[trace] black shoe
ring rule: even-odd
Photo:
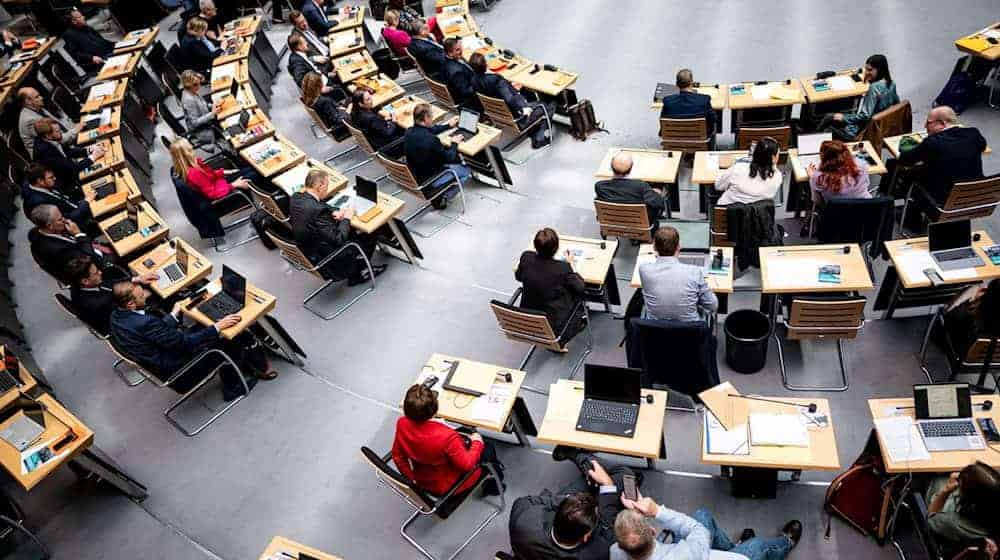
[[[442,210],[448,208],[448,201],[443,194],[437,198],[432,201],[432,207],[438,210]]]
[[[572,447],[571,446],[557,445],[552,452],[552,457],[554,461],[575,460],[575,457],[582,451],[578,448]]]
[[[539,149],[548,145],[551,144],[551,138],[546,137],[541,141],[537,141],[533,139],[531,143],[533,149]]]
[[[743,543],[748,541],[756,537],[755,531],[751,528],[745,528],[740,535],[738,543]]]
[[[788,537],[792,542],[793,547],[798,543],[801,537],[803,528],[801,522],[797,520],[791,520],[783,526],[782,533],[783,535]]]
[[[361,274],[349,277],[348,282],[348,286],[353,286],[370,281],[370,276],[367,268],[365,268]],[[387,265],[382,264],[380,265],[372,265],[372,270],[376,277],[382,274],[387,269]]]

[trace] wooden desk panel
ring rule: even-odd
[[[734,255],[732,247],[711,247],[707,256],[713,256],[719,248],[723,251],[723,259],[730,262],[729,272],[725,275],[710,274],[706,268],[704,276],[709,287],[714,293],[730,294],[734,292],[733,285],[733,271]],[[639,250],[630,283],[631,287],[642,288],[639,272],[639,265],[655,261],[657,257],[652,244],[641,244]]]
[[[882,175],[888,172],[878,151],[873,146],[869,140],[864,142],[850,143],[846,144],[853,152],[858,146],[862,146],[866,154],[874,160],[875,164],[868,164],[868,171],[869,175]],[[788,157],[789,165],[792,169],[793,179],[796,182],[808,182],[808,176],[806,167],[799,159],[797,148],[792,148],[788,150]]]
[[[479,29],[474,19],[468,14],[439,14],[436,19],[438,27],[446,38],[455,37],[462,37],[478,33]]]
[[[813,104],[831,101],[840,99],[863,96],[867,92],[869,85],[863,79],[862,70],[854,68],[837,72],[836,76],[856,76],[861,77],[861,81],[855,81],[851,78],[851,87],[847,89],[835,89],[829,81],[834,77],[828,78],[821,80],[816,80],[815,75],[799,77],[799,81],[803,90],[808,103]],[[831,87],[823,91],[817,91],[814,83],[825,82]]]
[[[22,474],[21,453],[12,446],[5,443],[0,444],[0,463],[17,482],[26,490],[30,490],[63,464],[71,460],[92,444],[94,433],[50,395],[44,393],[35,400],[45,406],[44,413],[45,429],[39,443],[46,442],[50,445],[57,442],[71,432],[75,438],[58,452],[56,457],[30,473]],[[13,421],[13,417],[0,425],[0,430],[4,429]],[[38,444],[30,448],[36,448]]]
[[[106,81],[130,76],[134,71],[142,57],[142,52],[138,51],[123,55],[114,55],[119,56],[128,57],[120,64],[112,65],[108,63],[115,62],[112,58],[108,60],[99,72],[96,78],[97,81]]]
[[[271,177],[305,161],[306,156],[304,152],[280,134],[276,134],[269,138],[241,151],[240,155],[259,173],[265,177]],[[276,153],[267,157],[263,157],[263,153],[276,150]]]
[[[886,241],[885,246],[902,284],[905,289],[931,287],[932,283],[922,274],[918,276],[912,275],[908,269],[901,265],[906,254],[918,251],[927,254],[929,246],[929,237],[925,237]],[[980,236],[980,241],[973,241],[973,248],[986,265],[971,269],[973,274],[943,279],[943,284],[957,284],[989,280],[1000,277],[1000,266],[994,265],[983,249],[995,244],[986,231],[976,231]]]
[[[114,55],[119,54],[144,51],[151,45],[158,35],[159,31],[159,26],[155,26],[148,28],[135,30],[126,34],[123,39],[115,44]],[[118,46],[124,43],[132,41],[135,40],[135,44]]]
[[[104,96],[96,97],[90,94],[81,108],[81,113],[89,113],[98,111],[107,106],[122,105],[128,86],[128,79],[123,78],[114,82],[115,88],[112,94]]]
[[[344,83],[348,83],[359,78],[378,73],[378,68],[371,56],[367,51],[360,51],[347,55],[332,60],[332,65],[336,72],[339,79]]]
[[[437,416],[445,420],[468,426],[486,429],[496,432],[502,432],[526,376],[525,371],[517,370],[438,353],[434,353],[429,358],[414,383],[419,383],[425,372],[431,372],[443,381],[446,377],[450,366],[444,361],[459,361],[463,372],[467,371],[485,379],[495,379],[499,373],[509,372],[511,376],[511,383],[497,379],[493,383],[510,389],[512,395],[502,403],[503,410],[499,421],[491,422],[474,418],[472,413],[474,406],[472,402],[476,397],[442,388],[439,395]]]
[[[123,168],[112,174],[82,185],[83,195],[90,205],[92,215],[96,218],[112,212],[123,210],[127,199],[136,202],[143,198],[129,168]],[[96,189],[112,181],[116,183],[116,192],[96,201]]]
[[[231,39],[239,42],[239,44],[233,48],[230,54],[224,54],[215,58],[213,61],[213,67],[227,64],[238,61],[245,60],[249,57],[252,47],[253,41],[248,39]]]
[[[275,536],[261,555],[259,560],[269,560],[275,555],[284,552],[298,557],[299,553],[303,553],[313,557],[319,560],[341,560],[341,558],[298,543],[280,536]]]
[[[559,235],[560,244],[556,252],[556,258],[561,260],[565,258],[565,250],[580,250],[584,253],[576,258],[575,270],[584,280],[588,284],[603,286],[618,246],[618,240],[605,240]],[[514,261],[513,270],[516,270],[520,259],[520,254]],[[530,246],[525,249],[534,252],[534,247]]]
[[[400,86],[393,80],[383,74],[380,73],[376,75],[360,78],[355,81],[347,87],[352,93],[359,86],[364,87],[372,92],[373,102],[373,107],[378,108],[399,98],[406,94],[405,89]]]
[[[378,203],[379,213],[366,222],[361,220],[357,215],[351,218],[351,227],[361,232],[371,234],[384,225],[401,212],[405,205],[404,201],[389,194],[384,192],[378,192]]]
[[[335,58],[366,49],[361,25],[356,27],[330,33],[327,37],[330,58]]]
[[[243,60],[222,65],[215,66],[212,71],[211,92],[216,92],[228,90],[231,87],[233,78],[242,85],[250,81],[249,71],[249,65],[247,60]]]
[[[1000,60],[1000,43],[990,43],[987,39],[986,33],[991,33],[996,39],[1000,33],[1000,21],[990,26],[970,35],[961,38],[955,41],[955,45],[957,49],[963,52],[992,61]]]
[[[276,133],[275,128],[266,115],[259,108],[255,108],[252,112],[245,132],[234,135],[230,135],[224,131],[231,126],[235,126],[239,124],[240,114],[235,114],[225,119],[222,119],[220,123],[223,133],[223,137],[228,140],[234,149],[238,151],[250,146],[258,142],[271,137]]]
[[[244,308],[237,313],[241,319],[237,325],[224,330],[220,334],[223,338],[230,340],[237,336],[261,317],[271,312],[276,307],[276,297],[256,287],[247,280],[246,287],[246,299],[244,303]],[[190,301],[185,299],[182,304],[182,313],[201,325],[206,326],[212,326],[215,322],[198,310],[197,306],[187,307]],[[217,278],[207,286],[206,291],[213,295],[222,290],[221,278]]]
[[[446,115],[447,111],[435,104],[431,104],[422,98],[413,95],[409,95],[384,106],[380,109],[390,115],[398,125],[405,129],[407,129],[413,126],[413,111],[416,106],[422,103],[427,103],[431,105],[432,118],[433,122],[436,122]]]
[[[188,255],[188,268],[185,278],[168,286],[164,289],[160,289],[155,281],[148,287],[162,299],[166,299],[208,276],[212,272],[213,265],[208,259],[181,238],[170,240],[179,247],[183,247]],[[170,242],[164,242],[151,250],[135,259],[128,264],[130,270],[137,276],[150,273],[162,274],[162,269],[171,264],[176,263],[176,250],[170,246]],[[148,259],[154,261],[153,265],[147,267],[144,263]]]
[[[79,176],[80,182],[88,182],[113,172],[125,165],[125,158],[120,138],[116,136],[98,142],[97,144],[105,147],[105,154],[97,160],[93,162],[92,166],[80,172]]]
[[[141,202],[139,206],[137,231],[131,235],[123,238],[116,242],[109,239],[114,250],[119,257],[124,257],[141,248],[160,241],[169,235],[169,226],[148,202]],[[103,234],[107,235],[107,229],[113,225],[127,218],[127,212],[123,211],[98,222],[98,226]],[[142,230],[154,224],[159,224],[160,228],[143,237]]]
[[[733,151],[701,151],[695,152],[691,181],[692,183],[702,185],[714,185],[721,172],[730,167],[737,160],[744,157],[748,157],[746,150],[735,150]],[[718,159],[718,167],[715,167],[712,163],[714,159]]]
[[[525,67],[525,69],[516,75],[517,81],[523,85],[527,89],[542,93],[549,96],[557,96],[574,85],[579,78],[579,74],[561,70],[552,71],[542,69],[532,75],[532,70]]]
[[[646,181],[651,183],[668,184],[676,183],[682,153],[678,152],[646,149],[628,148],[610,148],[606,153],[601,163],[594,174],[596,178],[606,179],[614,176],[611,166],[612,159],[618,154],[623,152],[633,156],[633,167],[627,178]]]
[[[778,81],[758,86],[751,82],[743,82],[744,92],[740,94],[734,94],[732,88],[742,84],[732,84],[728,92],[730,110],[740,110],[773,107],[781,107],[805,103],[805,97],[800,83],[796,80],[789,80],[786,82]],[[767,87],[771,92],[766,98],[758,99],[753,97],[754,88]],[[787,92],[788,98],[774,96],[776,92]]]
[[[873,289],[873,284],[860,247],[856,244],[837,244],[779,247],[759,247],[762,279],[762,293],[767,294],[868,291]],[[780,272],[770,273],[775,267],[769,265],[772,259],[792,260],[801,262],[803,267],[810,267],[810,281],[797,284],[793,284],[779,278]],[[811,267],[813,263],[841,265],[841,283],[819,282],[818,277],[818,267]],[[850,247],[850,252],[846,255],[842,251],[844,246]]]
[[[262,17],[258,15],[249,15],[231,21],[224,25],[222,38],[239,37],[248,37],[256,34],[262,22]]]
[[[79,132],[77,138],[76,142],[78,146],[85,146],[106,138],[118,135],[121,127],[121,106],[110,107],[110,118],[109,123],[105,125],[101,125],[94,129],[84,132]],[[82,115],[77,128],[82,130],[84,119]]]
[[[458,151],[462,154],[470,157],[476,155],[498,140],[502,134],[502,130],[490,126],[479,122],[478,127],[478,133],[474,136],[458,144]],[[454,129],[439,134],[438,137],[446,148],[450,147],[452,142],[450,135]]]
[[[366,11],[366,7],[362,5],[354,6],[345,5],[334,15],[327,16],[330,22],[337,22],[330,28],[330,34],[336,33],[344,30],[359,27],[363,25]]]
[[[21,40],[22,44],[21,48],[10,58],[9,63],[27,61],[37,61],[47,54],[52,49],[59,38],[57,37],[28,37]],[[38,45],[32,49],[26,49],[24,45],[33,40],[37,41]]]

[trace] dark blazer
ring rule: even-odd
[[[188,363],[197,353],[210,343],[218,339],[220,333],[213,327],[201,327],[184,330],[172,316],[168,315],[162,318],[123,309],[115,308],[110,314],[110,334],[115,345],[129,357],[150,370],[164,380]]]
[[[944,202],[955,182],[974,180],[983,177],[982,154],[988,143],[977,128],[956,126],[928,136],[914,148],[900,154],[898,164],[908,166],[923,163],[923,175],[921,181],[929,193],[940,202]]]
[[[342,121],[349,119],[349,114],[345,111],[332,99],[326,96],[320,95],[313,105],[313,109],[318,115],[326,127],[330,129],[343,128]]]
[[[439,174],[443,171],[446,164],[460,162],[457,143],[453,143],[448,149],[444,147],[437,135],[451,128],[447,125],[437,125],[430,128],[415,124],[405,134],[405,152],[407,164],[418,182],[422,184]]]
[[[33,257],[42,269],[52,276],[64,283],[69,284],[70,282],[65,272],[65,265],[73,258],[83,256],[89,256],[93,258],[99,263],[104,263],[105,259],[103,255],[93,249],[93,239],[82,233],[74,237],[64,236],[56,236],[43,233],[34,227],[28,235]]]
[[[22,207],[25,214],[29,218],[32,210],[41,204],[50,204],[56,206],[64,216],[81,226],[92,219],[89,203],[84,200],[74,200],[55,189],[49,190],[33,188],[25,182],[21,187]]]
[[[574,307],[584,296],[585,284],[581,276],[573,271],[569,263],[559,260],[540,257],[535,251],[526,251],[521,255],[519,264],[514,277],[522,283],[523,289],[520,307],[544,312],[552,323],[554,329],[558,335],[570,317]]]
[[[302,6],[301,11],[303,15],[306,19],[309,26],[315,34],[321,37],[325,37],[329,34],[330,30],[333,26],[322,9],[315,5],[312,0],[305,0]]]
[[[692,118],[705,117],[708,125],[708,130],[710,134],[715,131],[716,123],[716,114],[711,105],[711,96],[694,92],[681,91],[664,98],[660,118]]]
[[[107,335],[110,331],[110,323],[111,313],[114,308],[114,303],[111,288],[103,285],[93,289],[84,289],[74,286],[71,290],[71,300],[77,314],[82,321],[99,333]]]
[[[353,125],[361,131],[376,150],[380,150],[385,146],[404,136],[405,130],[393,121],[384,119],[374,111],[369,109],[359,108],[352,113],[351,120]]]
[[[451,95],[457,106],[464,107],[482,112],[482,106],[475,94],[473,83],[475,74],[471,67],[463,61],[446,58],[443,68],[442,77]]]
[[[529,106],[527,101],[522,94],[513,87],[509,81],[499,74],[492,74],[487,73],[474,75],[473,86],[475,92],[490,97],[502,99],[515,118],[519,119],[523,116],[521,111]]]
[[[288,62],[287,68],[297,86],[301,87],[305,75],[309,72],[315,71],[325,76],[329,71],[329,65],[317,64],[307,59],[303,54],[296,52],[290,52]]]
[[[34,146],[34,161],[52,171],[60,185],[71,191],[77,190],[80,184],[79,173],[93,164],[85,148],[69,145],[62,145],[37,137]],[[80,158],[78,162],[75,158]]]
[[[332,215],[332,209],[325,203],[318,200],[310,194],[301,191],[296,193],[291,197],[289,210],[290,221],[295,242],[307,257],[315,264],[348,242],[350,234],[350,220],[335,220]]]
[[[214,59],[222,54],[222,49],[219,48],[212,50],[202,41],[192,36],[188,35],[183,38],[180,43],[181,55],[179,59],[183,62],[182,67],[177,70],[181,71],[191,69],[207,75],[212,68]]]
[[[96,72],[101,68],[102,64],[95,64],[91,58],[96,56],[106,59],[112,55],[114,48],[114,43],[106,39],[91,27],[87,26],[80,28],[69,26],[62,36],[65,43],[65,51],[69,53],[78,65],[87,72]]]
[[[437,80],[441,79],[441,73],[447,59],[442,46],[429,39],[414,37],[411,41],[410,45],[408,49],[412,56],[418,61],[425,72],[433,79]]]
[[[600,181],[595,184],[595,193],[597,200],[616,203],[642,203],[646,205],[650,223],[655,225],[658,219],[662,216],[666,206],[665,198],[652,189],[648,183],[640,180],[624,178],[612,178],[612,179]]]
[[[617,493],[598,494],[599,523],[587,542],[571,550],[563,549],[554,543],[551,536],[554,519],[565,494],[556,495],[545,489],[540,495],[519,497],[512,506],[509,523],[511,548],[518,560],[608,560],[610,547],[615,541],[613,530],[614,519],[622,507]]]

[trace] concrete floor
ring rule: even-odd
[[[38,361],[66,404],[96,432],[96,442],[151,492],[141,505],[61,471],[30,494],[13,491],[29,512],[29,523],[60,558],[255,559],[272,536],[280,534],[347,558],[418,558],[396,532],[408,513],[396,497],[378,484],[357,451],[363,444],[384,451],[390,446],[399,399],[432,351],[515,367],[526,348],[499,335],[487,303],[514,291],[511,264],[540,226],[553,226],[566,235],[597,236],[592,203],[593,172],[608,146],[656,147],[656,117],[647,107],[656,81],[671,81],[677,67],[688,66],[705,82],[787,78],[860,65],[868,54],[886,52],[901,96],[913,103],[918,127],[956,60],[953,40],[996,19],[996,0],[972,0],[956,4],[926,1],[753,3],[578,0],[572,3],[505,0],[475,18],[491,38],[534,59],[580,72],[579,95],[590,99],[610,132],[581,143],[560,132],[553,148],[512,171],[520,196],[475,184],[470,190],[467,224],[452,224],[431,240],[418,240],[427,259],[419,269],[393,260],[375,292],[336,320],[324,323],[298,304],[318,283],[255,243],[221,256],[200,241],[181,213],[168,178],[169,160],[159,143],[153,151],[159,205],[174,234],[193,242],[219,266],[224,262],[280,298],[275,313],[310,356],[302,369],[279,363],[280,379],[259,385],[251,397],[197,438],[184,438],[160,416],[173,394],[148,385],[129,389],[111,371],[112,357],[105,347],[53,305],[54,282],[33,266],[24,237],[28,228],[22,217],[14,236],[16,298]],[[699,417],[670,411],[666,421],[667,459],[648,478],[643,492],[685,512],[709,506],[733,534],[748,525],[767,536],[792,517],[804,520],[805,535],[793,558],[892,558],[894,553],[835,521],[831,539],[824,540],[823,492],[834,473],[806,472],[799,483],[782,484],[775,502],[732,499],[717,469],[699,463]],[[821,395],[831,401],[841,463],[846,467],[857,456],[871,427],[866,398],[904,395],[923,377],[914,358],[927,317],[918,310],[891,322],[873,320],[850,347],[851,391]],[[552,461],[543,445],[530,450],[500,444],[500,456],[509,468],[508,500],[568,482],[575,469]],[[342,148],[327,139],[314,140],[290,79],[284,72],[275,83],[271,117],[281,132],[316,157],[328,157]],[[418,523],[416,529],[432,552],[441,556],[458,544],[486,512],[484,503],[473,500],[446,524]],[[765,370],[749,377],[730,372],[720,356],[721,375],[745,392],[783,396],[773,345]],[[594,362],[624,365],[620,322],[596,313]],[[463,558],[491,558],[496,550],[509,550],[505,511],[464,553]],[[573,357],[542,353],[530,364],[529,383],[540,387],[563,375]],[[961,116],[994,143],[1000,142],[1000,118],[982,105]],[[615,261],[620,278],[629,275],[636,250],[624,245]],[[823,376],[832,354],[810,358],[805,376]],[[697,198],[684,183],[681,214],[694,218]],[[731,299],[730,309],[758,306],[758,294],[741,293]],[[536,423],[542,420],[546,401],[532,393],[525,396]],[[279,48],[289,28],[277,25],[269,34]],[[978,224],[997,238],[997,218]],[[986,160],[987,173],[1000,171],[1000,158]],[[739,282],[750,287],[760,278],[750,273]],[[359,170],[369,177],[382,173],[370,165]],[[623,299],[632,294],[622,281]]]

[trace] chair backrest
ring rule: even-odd
[[[349,120],[350,119],[344,119],[343,123],[351,135],[366,154],[370,156],[375,154],[376,151],[362,131],[353,126]]]
[[[76,122],[80,121],[81,105],[77,98],[63,86],[58,86],[52,92],[52,99],[59,108],[71,121]]]
[[[179,137],[187,135],[187,130],[183,122],[162,102],[158,104],[158,113],[163,119],[174,134]],[[165,145],[169,151],[169,140],[165,141]]]
[[[164,69],[161,75],[161,82],[165,90],[170,92],[170,94],[178,100],[182,97],[182,90],[180,77],[177,71],[173,67],[168,64]]]
[[[133,88],[136,94],[143,104],[150,106],[154,106],[166,97],[166,93],[160,85],[159,81],[154,78],[143,68],[140,66],[129,81],[129,85]]]
[[[268,193],[261,191],[251,183],[250,188],[252,197],[256,204],[276,220],[280,222],[288,222],[288,217],[273,196]]]
[[[171,171],[171,178],[183,212],[191,225],[197,229],[201,238],[206,239],[225,236],[225,231],[215,210],[207,198],[189,187],[185,180],[179,177],[175,172]]]
[[[729,241],[728,236],[727,210],[725,206],[713,206],[710,228],[710,245],[720,247],[728,247],[735,246],[733,242]]]
[[[645,204],[637,203],[617,203],[594,200],[597,219],[602,237],[611,236],[636,240],[648,243],[652,241],[652,227]]]
[[[988,356],[991,338],[978,338],[969,348],[963,360],[967,365],[981,365],[989,358],[991,368],[995,366],[1000,366],[1000,343],[994,348],[993,356]]]
[[[304,100],[300,97],[300,101],[308,114],[315,124],[317,126],[324,132],[329,132],[328,128],[314,108],[307,105]]]
[[[644,374],[644,385],[661,384],[695,399],[700,392],[720,384],[715,344],[709,325],[703,321],[685,322],[632,318],[630,324],[630,344],[638,344],[630,347],[629,356],[636,352]],[[631,358],[629,367],[635,367]]]
[[[893,224],[892,217],[894,200],[890,197],[879,197],[870,199],[832,199],[823,206],[818,231],[819,243],[856,243],[861,244],[872,242],[874,251],[881,250],[882,241],[890,238]]]
[[[912,132],[912,111],[909,101],[902,101],[878,113],[872,117],[866,127],[859,135],[859,140],[869,140],[877,152],[881,153],[884,138]]]
[[[740,127],[736,133],[736,149],[741,150],[749,149],[751,144],[764,138],[770,137],[776,140],[781,150],[785,151],[790,147],[792,130],[790,125],[765,127],[751,126]]]
[[[122,108],[122,121],[132,130],[136,133],[136,137],[147,147],[151,147],[156,138],[156,126],[154,121],[150,119],[142,105],[131,96],[126,96]],[[142,161],[149,161],[148,150],[143,150],[143,157]],[[123,139],[123,147],[127,148],[125,139]],[[124,134],[121,136],[129,136]]]
[[[324,279],[318,270],[314,270],[315,266],[294,242],[289,241],[270,231],[265,232],[278,248],[284,258],[300,269],[306,271],[320,279]]]
[[[833,338],[855,338],[864,322],[864,309],[866,301],[864,298],[849,298],[833,300],[800,298],[796,297],[792,299],[790,318],[788,324],[788,339]]]
[[[379,152],[376,156],[381,165],[385,168],[390,178],[396,183],[412,194],[421,198],[425,198],[421,190],[418,182],[407,164],[393,160]]]
[[[1000,202],[1000,174],[976,180],[955,183],[948,196],[943,207],[943,211],[936,221],[942,221],[989,217]]]
[[[167,60],[167,50],[163,43],[157,38],[146,52],[145,58],[154,72],[157,76],[162,76],[166,68],[170,64]]]
[[[708,149],[711,142],[711,136],[708,130],[707,120],[703,117],[697,118],[660,118],[660,136],[662,149],[690,152]]]
[[[528,343],[554,350],[562,349],[560,343],[550,322],[543,312],[522,309],[493,299],[491,306],[501,331],[510,339]]]
[[[416,57],[412,55],[408,48],[405,49],[406,54],[412,61],[413,65],[422,76],[426,79],[427,74],[421,65]]]
[[[278,74],[280,63],[279,56],[268,38],[262,25],[255,38],[253,46],[254,51],[260,56],[261,60],[269,71],[272,77]]]
[[[367,447],[362,447],[361,451],[364,458],[375,470],[378,477],[406,499],[415,507],[421,508],[425,512],[434,508],[435,503],[429,496],[396,470],[389,466],[388,463]]]
[[[49,52],[49,58],[47,62],[50,66],[51,71],[59,82],[70,90],[75,91],[83,85],[84,81],[83,77],[78,73],[74,66],[66,57],[62,49],[54,49]]]
[[[104,332],[103,329],[97,327],[83,320],[75,306],[70,299],[63,294],[58,292],[53,294],[59,306],[67,313],[85,325],[93,333],[100,338],[105,338],[109,336],[109,332]]]
[[[175,71],[180,72],[187,68],[184,59],[184,55],[179,45],[175,43],[168,50],[166,56],[166,60]]]
[[[511,112],[507,104],[503,100],[478,93],[478,97],[483,107],[486,114],[494,124],[520,132],[520,128],[517,123],[517,120]]]
[[[451,110],[456,110],[456,104],[445,84],[435,81],[429,78],[425,78],[431,92],[437,100]]]
[[[265,115],[269,115],[270,111],[270,96],[265,94],[265,93],[255,81],[251,80],[250,83],[251,90],[258,107]]]

